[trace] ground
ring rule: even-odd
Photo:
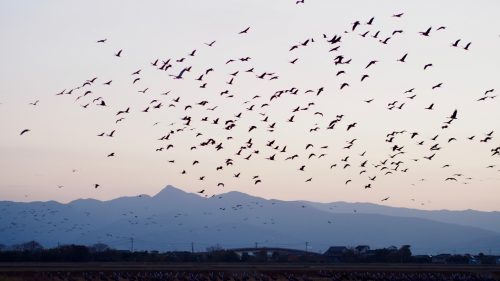
[[[235,263],[227,264],[220,263],[216,264],[203,263],[193,264],[127,263],[0,263],[0,281],[43,280],[114,280],[118,281],[127,280],[156,280],[189,281],[193,280],[202,281],[230,280],[239,281],[301,281],[372,280],[398,280],[403,277],[412,280],[425,280],[435,276],[441,280],[453,280],[459,276],[460,280],[500,280],[500,266],[460,265],[439,265],[415,264],[411,265],[389,264],[337,264],[333,265],[315,264],[242,264]]]

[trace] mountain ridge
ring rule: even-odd
[[[1,216],[0,221],[0,244],[14,244],[34,239],[52,247],[58,243],[79,243],[90,244],[102,242],[117,248],[127,248],[132,237],[137,249],[158,250],[189,249],[190,242],[195,242],[200,247],[207,247],[218,244],[227,247],[252,246],[257,242],[261,245],[301,248],[306,240],[319,251],[326,250],[329,246],[366,244],[376,247],[411,244],[415,253],[461,252],[500,251],[500,232],[475,225],[465,225],[469,220],[459,224],[451,222],[468,211],[448,211],[455,216],[443,216],[438,213],[437,219],[431,219],[435,211],[422,212],[415,209],[408,209],[398,212],[398,208],[352,203],[321,203],[302,201],[269,200],[234,191],[210,197],[204,197],[194,193],[189,193],[169,185],[153,196],[145,195],[121,197],[106,201],[91,199],[80,199],[64,204],[53,201],[26,203],[0,201]],[[479,222],[500,225],[500,218],[488,213],[488,221],[480,218]],[[470,217],[486,215],[478,211],[471,213]]]

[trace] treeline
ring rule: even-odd
[[[355,248],[351,248],[344,251],[339,257],[339,261],[350,263],[406,263],[415,262],[409,245],[405,245],[398,249],[386,248],[371,250],[364,252],[360,252]]]
[[[117,250],[101,243],[90,246],[76,245],[64,245],[53,248],[45,248],[36,241],[28,242],[8,247],[0,246],[0,262],[169,262],[173,263],[194,262],[231,262],[248,263],[261,262],[288,262],[339,263],[436,263],[459,264],[496,264],[498,257],[481,254],[475,256],[469,255],[443,255],[433,256],[421,255],[413,256],[409,245],[405,245],[399,248],[370,249],[349,248],[345,248],[341,251],[322,254],[286,249],[276,249],[260,248],[245,252],[218,247],[211,247],[205,252],[174,251],[170,252]]]
[[[25,243],[14,245],[8,247],[0,244],[0,262],[181,262],[247,262],[251,261],[256,262],[260,261],[264,262],[268,260],[266,253],[254,256],[246,254],[240,256],[235,252],[231,250],[226,250],[219,247],[209,247],[206,252],[200,252],[194,253],[186,251],[174,251],[161,253],[157,251],[137,251],[119,250],[113,249],[106,245],[101,243],[90,246],[78,245],[64,245],[53,248],[45,248],[39,243],[35,241],[30,241]]]
[[[0,251],[0,262],[193,262],[198,261],[196,256],[192,253],[188,252],[171,252],[159,253],[155,251],[150,252],[146,251],[126,251],[113,249],[104,244],[96,244],[91,246],[75,245],[64,245],[53,248],[45,248],[36,241],[32,241],[5,248]]]

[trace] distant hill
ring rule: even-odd
[[[354,203],[340,202],[324,203],[308,202],[304,201],[305,204],[326,211],[333,213],[353,213],[355,209],[357,213],[377,214],[393,216],[412,217],[428,219],[437,221],[481,228],[493,231],[500,233],[500,212],[484,212],[472,210],[457,211],[441,210],[432,211],[404,208],[391,207],[367,203]]]
[[[102,242],[119,249],[129,249],[133,245],[136,250],[191,250],[192,242],[195,250],[202,250],[218,244],[224,248],[256,246],[272,246],[304,249],[306,240],[310,246],[309,251],[325,251],[329,246],[336,245],[354,246],[360,244],[370,245],[374,248],[410,244],[414,253],[426,253],[431,254],[441,252],[474,253],[483,252],[500,253],[500,216],[498,212],[491,213],[472,211],[427,211],[388,207],[362,203],[333,203],[325,204],[310,202],[268,200],[237,192],[230,192],[209,199],[168,186],[154,196],[143,195],[134,197],[123,197],[108,201],[81,199],[63,205],[54,201],[23,203],[0,201],[0,243],[11,245],[34,239],[49,247],[68,243],[91,244]]]

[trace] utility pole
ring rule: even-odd
[[[132,237],[130,238],[131,246],[131,252],[134,252],[134,238]]]
[[[255,242],[255,247],[257,250],[258,246],[258,242]]]
[[[191,252],[194,253],[194,242],[191,242]]]
[[[308,243],[306,240],[305,245],[305,250],[307,254],[308,251],[309,241]]]

